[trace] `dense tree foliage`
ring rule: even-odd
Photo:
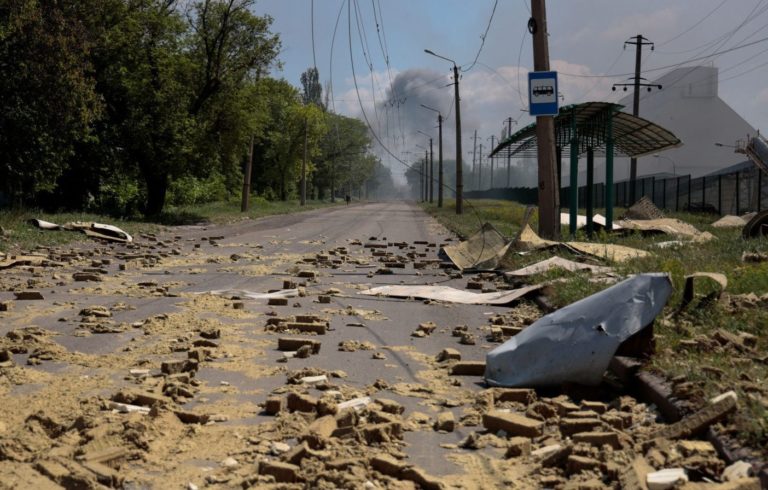
[[[322,88],[316,68],[308,69],[301,77],[301,91],[286,81],[269,77],[270,70],[279,65],[280,38],[270,30],[272,18],[252,14],[253,0],[0,0],[0,204],[85,208],[122,214],[141,212],[151,216],[162,211],[166,203],[180,204],[225,198],[240,191],[250,138],[255,142],[253,189],[270,198],[290,199],[296,195],[306,140],[311,194],[321,198],[344,186],[360,189],[368,179],[386,180],[370,152],[370,136],[360,121],[327,112],[322,102]]]

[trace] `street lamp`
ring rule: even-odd
[[[659,159],[663,158],[670,161],[672,165],[673,175],[677,175],[676,172],[676,168],[675,161],[671,158],[667,156],[658,154],[654,154],[653,157]]]
[[[434,197],[433,190],[434,173],[433,164],[433,140],[431,136],[421,130],[417,130],[417,132],[425,136],[429,139],[429,163],[427,176],[428,182],[428,188],[429,202],[432,203],[434,202],[433,195]]]
[[[459,70],[454,60],[439,55],[428,49],[425,49],[424,52],[436,57],[453,63],[455,105],[456,115],[456,185],[456,214],[463,214],[463,185],[461,133],[460,103],[459,88]]]
[[[442,141],[442,126],[443,118],[441,112],[438,110],[423,104],[419,104],[424,108],[438,113],[438,127],[439,131],[438,144],[438,160],[439,158],[438,167],[438,208],[443,208],[443,164]]]

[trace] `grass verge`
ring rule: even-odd
[[[709,242],[691,243],[675,248],[658,248],[657,243],[676,239],[668,235],[644,235],[637,233],[626,236],[601,233],[593,241],[616,243],[649,251],[652,255],[620,264],[611,264],[621,276],[646,272],[664,272],[670,275],[676,291],[655,324],[656,354],[646,368],[662,374],[674,381],[680,397],[688,400],[694,405],[704,404],[707,398],[732,389],[738,392],[741,408],[733,424],[724,430],[730,431],[744,444],[760,452],[764,459],[768,454],[768,358],[765,353],[768,348],[768,262],[743,262],[742,255],[746,252],[768,253],[768,239],[742,240],[740,228],[720,229],[710,226],[719,217],[704,214],[666,213],[667,217],[677,218],[717,237]],[[456,216],[453,201],[441,209],[426,203],[424,208],[446,227],[463,237],[475,232],[483,222],[490,222],[504,235],[511,237],[519,230],[525,207],[514,202],[495,200],[473,200],[462,215]],[[595,281],[583,274],[555,270],[529,278],[532,284],[545,281],[552,283],[554,306],[562,307],[606,288],[606,284]],[[697,300],[678,316],[670,317],[680,303],[685,276],[698,271],[724,273],[728,280],[726,294],[718,301],[704,301],[705,297],[716,289],[705,282],[701,288],[697,285]],[[556,254],[571,259],[576,258],[565,251],[550,251],[508,256],[510,268],[524,267]],[[743,347],[716,340],[722,331],[737,334],[754,335],[755,346]],[[580,241],[588,241],[587,237],[580,233],[575,238]],[[622,210],[616,210],[616,216],[621,216]],[[532,227],[536,230],[535,215]],[[568,236],[564,227],[563,236]]]
[[[106,223],[117,226],[134,235],[144,232],[156,232],[163,226],[172,226],[205,223],[225,223],[248,219],[255,219],[272,215],[287,214],[343,204],[343,200],[332,203],[325,201],[309,201],[306,206],[300,206],[298,201],[272,202],[254,198],[247,213],[240,213],[240,201],[216,202],[190,206],[170,207],[159,216],[153,219],[117,219],[113,217],[88,213],[45,213],[34,210],[12,210],[0,211],[0,226],[4,231],[0,237],[0,252],[9,253],[33,250],[37,247],[51,247],[86,239],[84,235],[76,232],[41,230],[27,223],[28,219],[35,218],[60,224],[77,221]]]

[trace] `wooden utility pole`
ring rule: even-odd
[[[307,192],[306,183],[307,160],[308,132],[308,122],[305,116],[304,147],[301,174],[300,205],[303,206],[306,204],[306,190]]]
[[[242,197],[241,208],[241,212],[247,212],[249,205],[249,200],[251,183],[252,171],[253,155],[254,137],[252,134],[250,141],[249,151],[249,155],[244,175]]]
[[[456,123],[456,215],[463,214],[463,176],[462,153],[462,141],[461,128],[460,107],[459,84],[459,70],[454,62],[453,68],[454,76]]]
[[[539,235],[544,238],[556,240],[560,238],[559,199],[555,171],[555,143],[554,120],[553,116],[536,116],[536,131],[538,150],[538,197],[539,219]],[[548,37],[545,0],[531,0],[531,18],[528,24],[529,31],[533,36],[534,71],[550,71],[548,44]]]

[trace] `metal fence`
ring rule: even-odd
[[[663,179],[651,177],[637,179],[635,196],[636,200],[646,195],[657,207],[670,211],[712,212],[722,215],[732,214],[739,215],[749,212],[756,212],[766,209],[768,194],[768,181],[760,170],[754,167],[739,171],[720,175],[699,177],[693,179],[689,176],[681,176]],[[468,198],[489,198],[515,200],[525,204],[537,204],[537,193],[535,188],[495,188],[482,191],[471,191],[466,193]],[[627,207],[633,204],[630,200],[631,193],[629,180],[614,184],[614,206]],[[605,184],[594,184],[594,208],[605,208]],[[569,202],[569,188],[561,188],[560,197],[561,207],[566,207]],[[579,208],[586,208],[586,186],[580,186],[579,191]]]
[[[738,215],[748,212],[765,210],[766,183],[761,171],[754,167],[731,173],[694,178],[683,176],[661,179],[653,177],[636,179],[635,199],[645,196],[654,202],[657,207],[671,211],[699,211],[717,213],[721,215],[732,214]],[[631,188],[629,180],[614,184],[614,206],[630,207]],[[605,185],[601,183],[594,186],[595,207],[605,207]],[[586,207],[586,185],[579,188],[579,207]],[[561,188],[561,204],[568,203],[569,188]]]

